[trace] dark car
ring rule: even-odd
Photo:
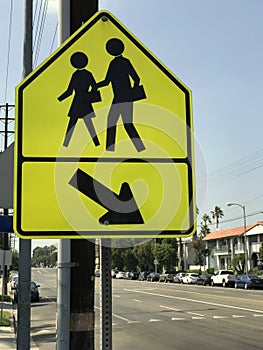
[[[211,285],[211,276],[213,276],[213,274],[201,274],[198,278],[196,282],[196,284],[201,285]]]
[[[150,273],[151,272],[144,271],[142,272],[140,272],[139,277],[138,276],[139,281],[143,281],[147,280],[147,278]]]
[[[30,285],[31,295],[31,302],[39,302],[40,299],[39,290],[40,285],[37,285],[33,280]],[[18,283],[12,288],[14,291],[14,299],[13,297],[14,303],[16,303],[18,302],[19,287],[19,283]]]
[[[153,272],[151,273],[147,276],[147,281],[155,282],[153,281],[159,281],[160,274],[158,273]]]
[[[256,275],[252,274],[245,274],[237,276],[235,283],[235,288],[253,289],[254,288],[263,288],[263,279],[260,277]]]
[[[127,279],[132,280],[137,280],[139,276],[139,273],[137,272],[129,272],[127,276]]]

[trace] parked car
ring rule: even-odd
[[[116,278],[116,276],[118,272],[119,271],[112,270],[111,273],[112,278]]]
[[[95,274],[94,272],[95,276],[96,277],[100,277],[100,269],[95,269]]]
[[[197,273],[186,273],[184,277],[182,277],[182,283],[189,284],[195,284],[199,276],[199,274]]]
[[[129,275],[129,272],[124,272],[123,280],[124,279],[128,279]]]
[[[213,274],[202,274],[197,278],[196,283],[198,285],[211,285],[211,276],[213,276]]]
[[[236,278],[234,272],[231,270],[219,270],[215,272],[213,276],[211,276],[211,286],[220,285],[224,287],[233,286],[235,285]]]
[[[116,279],[124,279],[126,276],[126,272],[120,271],[116,274]]]
[[[185,275],[185,273],[181,272],[179,273],[177,273],[173,278],[173,282],[176,283],[182,283],[182,279]]]
[[[176,274],[177,273],[173,270],[167,270],[160,274],[159,279],[160,282],[173,282],[173,279]]]
[[[160,274],[155,272],[150,273],[147,277],[147,281],[152,281],[150,282],[159,281]]]
[[[151,272],[144,271],[142,272],[140,272],[139,277],[138,276],[139,281],[143,281],[147,280],[147,278],[150,273]]]
[[[18,275],[13,275],[11,278],[11,283],[10,281],[11,285],[11,289],[13,289],[16,285],[18,281]]]
[[[260,277],[256,275],[252,274],[245,274],[237,276],[235,283],[235,288],[253,289],[254,288],[263,288],[263,279]]]
[[[137,272],[128,272],[128,279],[131,280],[137,280],[139,276],[139,273]]]
[[[31,281],[30,287],[31,293],[31,302],[39,302],[40,298],[39,289],[37,289],[41,286],[35,283],[37,282]],[[14,291],[14,295],[13,299],[14,303],[17,303],[18,301],[19,287],[19,283],[18,283],[12,288]]]

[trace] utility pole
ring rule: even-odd
[[[57,350],[77,350],[81,349],[94,350],[94,281],[95,259],[95,242],[83,239],[69,240],[60,240],[59,247],[58,272],[58,329]],[[70,35],[74,33],[84,23],[98,11],[98,0],[60,0],[60,44]],[[70,279],[70,290],[68,290],[68,285]],[[68,315],[70,308],[70,321]],[[70,300],[66,298],[70,296]]]
[[[70,308],[71,320],[70,343],[70,350],[76,350],[82,349],[93,350],[94,348],[94,286],[95,256],[95,241],[80,239],[78,240],[71,240],[71,261],[76,266],[71,268],[71,291]],[[72,34],[79,28],[98,11],[98,0],[71,0],[70,7],[70,34]]]
[[[17,350],[21,350],[30,349],[30,344],[31,304],[30,281],[31,283],[31,240],[27,239],[27,240],[19,238],[19,285],[18,308],[18,316],[17,339]],[[25,0],[24,32],[23,69],[24,67],[23,75],[24,79],[32,70],[32,22],[33,4],[33,0]]]
[[[60,239],[58,243],[58,259],[57,264],[58,272],[58,276],[57,311],[57,337],[56,350],[70,350],[70,279],[71,269],[70,246],[70,239]],[[59,0],[58,37],[58,44],[61,45],[70,35],[70,28],[69,24],[70,18],[70,0]]]
[[[10,105],[7,103],[4,105],[0,105],[0,109],[1,108],[5,110],[5,116],[0,118],[1,121],[4,121],[4,130],[0,130],[0,132],[4,132],[4,151],[7,149],[8,145],[8,139],[10,135],[10,134],[14,134],[14,130],[9,130],[8,126],[11,121],[14,121],[14,117],[11,118],[9,115],[9,110],[14,108],[14,105]],[[8,271],[7,265],[3,266],[3,294],[7,294]],[[10,249],[9,242],[9,233],[1,233],[2,237],[2,247],[4,251],[6,251]],[[3,208],[3,215],[8,215],[9,213],[9,209],[7,208]]]

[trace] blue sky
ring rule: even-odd
[[[262,20],[263,6],[262,0],[184,0],[168,0],[161,2],[157,0],[100,0],[100,9],[108,9],[126,26],[171,70],[193,91],[193,109],[196,149],[197,204],[200,211],[200,216],[213,210],[216,205],[221,207],[225,214],[221,228],[240,226],[243,224],[241,207],[227,207],[226,203],[232,201],[246,206],[248,224],[263,220],[263,190],[262,186],[263,162],[263,146],[262,137],[263,115],[262,107],[263,55],[262,40],[263,24]],[[0,91],[0,103],[14,103],[14,88],[21,81],[22,74],[23,22],[23,0],[13,0],[12,26],[10,42],[9,38],[10,8],[11,0],[1,0],[0,28],[1,38]],[[49,0],[48,13],[43,32],[37,65],[57,47],[57,40],[55,33],[57,22],[56,1]],[[8,47],[10,47],[9,62],[8,66]]]

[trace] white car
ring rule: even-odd
[[[116,279],[124,279],[126,275],[126,272],[120,271],[116,274]]]
[[[186,273],[184,277],[182,277],[182,283],[189,284],[195,284],[199,276],[199,274],[197,273]]]

